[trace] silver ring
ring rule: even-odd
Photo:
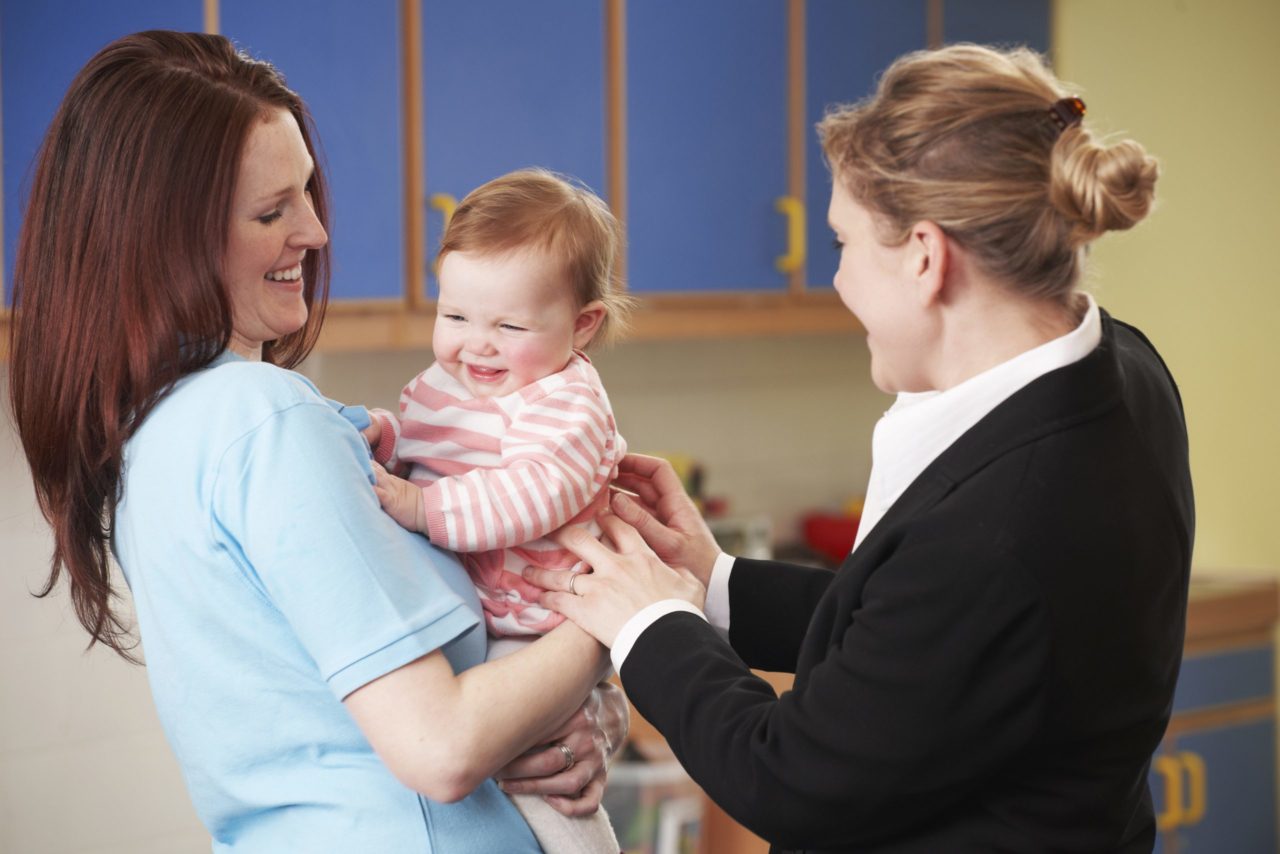
[[[560,773],[567,771],[576,764],[576,758],[572,750],[567,744],[561,742],[556,744],[564,756],[565,760],[565,764]]]
[[[579,573],[572,573],[568,588],[568,592],[572,595],[578,595],[574,586]]]

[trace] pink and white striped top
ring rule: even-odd
[[[385,434],[378,446],[377,460],[422,488],[430,541],[458,553],[478,589],[490,633],[495,636],[540,635],[564,620],[536,602],[541,589],[527,583],[520,574],[527,565],[576,571],[577,558],[545,537],[567,523],[587,523],[598,537],[594,518],[607,503],[607,488],[626,449],[598,374],[585,355],[576,352],[563,370],[502,397],[476,398],[435,363],[416,377],[401,391],[400,418],[381,410]]]

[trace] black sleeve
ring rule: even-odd
[[[830,571],[775,562],[737,558],[734,563],[729,586],[730,642],[736,652],[753,668],[770,671],[794,673],[801,643],[815,608],[835,575]]]
[[[1044,713],[1044,677],[1048,653],[1046,616],[1035,586],[1005,558],[966,558],[938,545],[905,549],[877,569],[831,644],[814,638],[826,654],[794,689],[777,698],[703,619],[681,612],[662,617],[641,635],[621,669],[622,684],[637,709],[662,732],[693,779],[734,819],[776,845],[789,848],[852,846],[885,837],[925,822],[958,804],[995,769],[1028,744]]]

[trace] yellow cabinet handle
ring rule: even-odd
[[[1182,751],[1175,754],[1160,754],[1153,758],[1153,768],[1163,778],[1165,786],[1165,808],[1157,817],[1157,829],[1162,832],[1195,824],[1202,820],[1207,808],[1207,770],[1203,758],[1189,751]],[[1184,777],[1188,785],[1184,788]]]
[[[1189,784],[1187,804],[1182,823],[1186,825],[1193,825],[1203,819],[1207,804],[1207,778],[1206,767],[1203,759],[1196,754],[1184,751],[1179,756],[1186,771]]]
[[[449,194],[438,193],[428,196],[428,204],[430,208],[441,212],[443,220],[441,234],[447,229],[458,204],[457,198]],[[432,275],[438,275],[438,265],[433,261],[431,267]]]
[[[1160,754],[1153,758],[1154,768],[1164,780],[1164,809],[1157,817],[1157,829],[1162,832],[1178,827],[1183,821],[1183,806],[1182,765],[1174,755]]]
[[[791,196],[777,198],[775,205],[776,210],[787,217],[787,234],[788,240],[787,253],[776,258],[776,267],[780,272],[791,273],[801,269],[805,261],[805,210],[800,200]]]
[[[441,211],[443,215],[443,227],[447,227],[457,207],[458,203],[456,197],[448,194],[438,193],[429,196],[428,200],[429,206],[433,209]]]

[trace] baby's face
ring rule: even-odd
[[[439,364],[476,397],[495,397],[508,394],[566,367],[574,348],[580,311],[562,270],[544,251],[520,250],[502,255],[484,255],[455,251],[445,255],[439,270],[440,292],[433,338],[434,355]]]

